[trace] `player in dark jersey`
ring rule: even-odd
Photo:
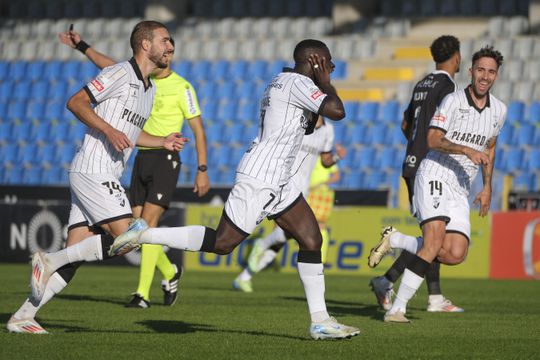
[[[405,111],[402,126],[402,130],[408,142],[402,172],[408,191],[409,203],[412,204],[415,177],[418,167],[428,152],[427,141],[427,131],[430,121],[438,106],[446,95],[456,91],[457,87],[453,79],[460,66],[460,42],[455,36],[445,35],[434,40],[430,48],[433,59],[436,64],[436,70],[427,75],[415,85],[409,105]],[[402,274],[408,261],[415,255],[411,252],[404,250],[386,273],[382,276],[373,278],[370,283],[379,304],[387,311],[391,306],[392,286]],[[462,312],[463,310],[453,304],[442,296],[440,285],[440,263],[434,261],[425,275],[429,294],[428,311],[435,312]],[[396,241],[400,241],[400,237],[408,236],[398,232],[394,227],[389,226],[382,229],[381,238],[392,237]],[[378,263],[370,262],[369,267],[375,267]],[[377,252],[379,245],[373,249],[371,253]]]

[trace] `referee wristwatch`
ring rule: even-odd
[[[207,170],[207,165],[199,165],[198,167],[198,171],[202,172],[206,172]]]

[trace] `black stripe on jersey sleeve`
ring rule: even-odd
[[[437,129],[443,131],[446,135],[447,131],[447,130],[440,127],[434,126],[429,126],[429,129]]]
[[[324,108],[326,104],[328,99],[328,94],[322,101],[317,112],[317,114],[322,115],[323,115],[322,113],[324,110]]]
[[[97,104],[97,101],[91,91],[86,84],[83,88],[86,92],[90,98],[93,104]]]

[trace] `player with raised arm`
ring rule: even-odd
[[[196,94],[192,85],[171,69],[173,52],[167,54],[170,58],[165,69],[156,68],[151,77],[156,85],[156,94],[151,114],[143,129],[147,133],[158,136],[163,136],[173,131],[181,129],[185,118],[194,133],[198,164],[193,191],[201,198],[209,191],[209,181],[207,173],[207,157],[206,138]],[[139,147],[131,176],[130,201],[134,217],[142,217],[151,228],[157,226],[159,219],[168,207],[174,193],[182,164],[178,153],[158,148]],[[162,285],[165,306],[172,306],[177,299],[179,282],[183,270],[170,262],[162,246],[146,244],[141,247],[141,261],[138,287],[127,307],[146,308],[150,307],[150,290],[155,268],[159,269],[163,276]],[[71,29],[67,32],[58,34],[61,42],[75,49],[81,48],[83,53],[100,69],[115,64],[114,60],[92,48],[82,40],[80,34]],[[171,39],[173,47],[175,42]]]
[[[311,319],[310,334],[313,339],[346,338],[359,334],[359,329],[341,324],[328,314],[324,296],[325,289],[323,265],[321,259],[321,236],[316,219],[301,192],[291,180],[291,170],[307,130],[315,126],[314,112],[332,120],[341,120],[345,115],[343,104],[330,82],[330,74],[334,68],[328,47],[321,41],[308,39],[298,43],[294,50],[294,69],[285,69],[270,81],[260,101],[260,124],[258,134],[238,165],[236,181],[226,202],[222,216],[216,230],[202,226],[188,226],[175,228],[138,230],[130,231],[118,237],[111,249],[111,253],[121,253],[145,243],[159,244],[190,251],[201,251],[219,254],[228,254],[251,233],[265,217],[275,220],[278,225],[292,236],[299,243],[298,262],[298,271],[304,287]]]
[[[427,141],[428,127],[433,115],[445,96],[457,90],[457,86],[454,81],[454,76],[459,70],[461,61],[459,40],[455,37],[450,35],[439,36],[431,43],[430,50],[436,66],[436,70],[427,75],[415,85],[411,99],[403,117],[402,130],[408,142],[405,160],[403,164],[402,175],[407,187],[409,201],[412,210],[412,200],[414,193],[414,181],[418,167],[428,152]],[[385,310],[389,310],[392,304],[393,285],[403,273],[406,265],[412,258],[416,248],[410,252],[404,248],[400,255],[384,275],[371,279],[370,285],[380,306]],[[463,312],[462,308],[456,306],[442,295],[440,284],[440,263],[434,260],[426,272],[426,282],[429,295],[427,310],[431,312]],[[378,263],[371,260],[379,252],[384,251],[384,244],[393,243],[398,244],[407,238],[413,239],[414,237],[401,233],[391,225],[382,229],[380,243],[371,250],[368,266],[376,267]]]
[[[310,176],[317,163],[320,162],[323,166],[328,168],[333,166],[342,158],[346,156],[346,149],[339,145],[336,145],[336,153],[331,152],[334,146],[334,130],[332,124],[325,122],[322,116],[319,117],[313,133],[309,135],[304,136],[302,144],[291,170],[294,175],[290,179],[295,184],[296,188],[301,190],[304,198],[308,199],[310,183]],[[248,266],[237,276],[233,282],[233,288],[246,292],[252,292],[253,290],[251,282],[252,276],[264,268],[273,261],[279,251],[289,237],[285,233],[278,225],[265,239],[257,239],[248,257]],[[325,251],[322,251],[322,260],[324,264]],[[323,250],[325,247],[325,240],[323,234]],[[270,249],[274,246],[279,246],[276,248]]]
[[[431,120],[427,136],[429,152],[418,168],[414,185],[413,209],[422,229],[423,243],[418,243],[416,239],[403,241],[399,248],[413,249],[415,254],[406,266],[402,280],[394,302],[383,318],[385,322],[409,323],[405,316],[407,304],[423,282],[426,271],[431,263],[435,260],[448,265],[457,265],[464,261],[467,254],[470,240],[470,210],[468,200],[471,184],[481,166],[483,187],[473,202],[480,205],[479,216],[486,216],[490,207],[492,192],[491,185],[497,138],[505,122],[507,110],[506,106],[489,92],[497,77],[498,71],[503,62],[503,56],[489,45],[472,54],[471,83],[467,88],[447,95],[444,99]],[[385,253],[381,252],[371,260],[378,262]],[[392,246],[384,246],[390,251]]]
[[[88,128],[82,145],[74,157],[69,173],[72,206],[69,218],[67,248],[53,253],[35,253],[32,257],[31,282],[32,294],[9,320],[7,326],[10,332],[41,334],[48,333],[34,319],[38,310],[65,287],[73,277],[80,262],[101,260],[109,257],[108,250],[115,237],[134,227],[146,228],[145,224],[133,220],[129,202],[119,181],[134,144],[152,147],[163,147],[172,151],[180,151],[185,141],[177,132],[164,137],[147,134],[142,129],[151,111],[154,98],[155,86],[149,76],[156,67],[166,68],[172,48],[168,31],[164,25],[155,21],[142,21],[135,26],[130,38],[133,56],[130,60],[106,68],[68,100],[67,106]]]

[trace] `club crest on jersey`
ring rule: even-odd
[[[256,225],[259,225],[269,213],[266,211],[262,211],[260,215],[259,216],[256,221]]]
[[[100,92],[104,90],[104,86],[96,79],[95,79],[91,81],[91,84],[95,87],[98,92]]]
[[[309,121],[308,117],[307,117],[304,115],[302,115],[300,120],[302,129],[307,129],[309,125]]]
[[[314,100],[316,100],[321,96],[324,94],[319,90],[317,90],[311,94],[311,98]]]
[[[445,122],[446,118],[445,116],[441,114],[438,114],[433,116],[433,120],[441,122]]]
[[[440,205],[440,200],[437,196],[436,198],[433,198],[433,206],[436,210]]]

